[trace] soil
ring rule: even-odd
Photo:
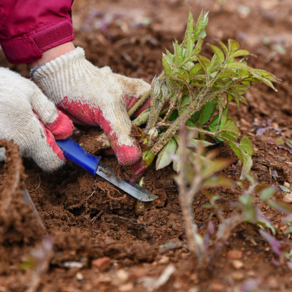
[[[15,144],[0,140],[0,145],[7,148],[7,163],[0,163],[0,292],[45,291],[71,292],[88,291],[151,291],[146,278],[158,278],[169,264],[173,264],[175,271],[167,282],[155,291],[292,291],[292,281],[291,270],[285,265],[277,265],[276,256],[254,226],[242,223],[233,230],[227,243],[215,252],[209,265],[202,269],[188,251],[184,233],[184,225],[178,198],[178,189],[173,178],[175,173],[170,166],[157,172],[152,166],[145,174],[143,186],[160,198],[156,202],[146,203],[141,212],[136,200],[97,176],[93,176],[69,161],[63,169],[51,174],[44,173],[31,161],[26,159],[22,162]],[[121,0],[101,1],[80,0],[73,4],[73,18],[76,38],[75,44],[84,48],[88,59],[98,66],[110,66],[114,72],[143,79],[149,82],[162,71],[161,57],[166,48],[171,49],[173,39],[182,40],[190,5],[196,19],[202,8],[210,11],[206,42],[213,43],[215,37],[227,42],[228,37],[238,40],[242,47],[257,55],[249,58],[248,65],[268,70],[283,81],[276,85],[277,93],[263,85],[257,85],[249,90],[246,96],[249,106],[238,109],[235,103],[231,103],[229,109],[242,133],[250,137],[255,147],[254,162],[251,174],[259,183],[281,185],[287,183],[292,184],[292,165],[290,152],[271,143],[279,139],[286,140],[292,138],[292,55],[291,46],[292,6],[289,0],[251,1],[187,1],[174,0],[152,1]],[[203,234],[210,219],[218,226],[219,220],[212,210],[202,207],[209,202],[204,194],[198,193],[193,205],[195,220]],[[94,141],[99,129],[75,130],[74,139],[93,154],[99,154],[100,144]],[[233,166],[222,172],[228,177],[238,181],[240,174],[240,164],[231,150],[224,145],[218,145],[219,156],[231,158]],[[241,193],[239,189],[218,188],[211,191],[220,196],[220,203],[228,205],[236,200]],[[22,179],[46,228],[46,238],[36,215],[22,200]],[[113,156],[103,156],[103,162],[111,166],[120,177],[129,171],[120,166]],[[26,65],[10,65],[0,50],[0,66],[7,66],[23,75],[28,76]],[[265,206],[261,210],[273,223],[278,224],[284,215]],[[237,270],[228,251],[236,250],[243,267]],[[253,290],[245,288],[248,282],[258,286]],[[284,192],[276,192],[276,197],[283,200]],[[232,211],[231,207],[223,212],[227,218]],[[207,44],[203,50],[203,54],[210,55]],[[261,136],[256,130],[260,128],[267,128]],[[54,240],[51,251],[47,241]],[[255,203],[259,200],[256,194]]]

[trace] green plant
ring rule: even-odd
[[[186,125],[189,129],[196,130],[197,136],[190,143],[190,147],[198,143],[198,140],[206,140],[209,135],[214,141],[226,141],[241,161],[243,166],[242,171],[243,175],[248,174],[252,165],[253,145],[247,136],[242,137],[232,117],[227,115],[229,101],[234,100],[239,107],[240,103],[247,104],[244,95],[254,82],[261,82],[276,90],[272,83],[278,81],[275,76],[264,70],[250,68],[247,64],[245,57],[249,55],[248,51],[239,49],[239,43],[233,40],[228,40],[228,46],[218,40],[219,47],[210,44],[210,46],[215,55],[210,59],[200,54],[204,38],[206,35],[205,31],[208,21],[208,13],[201,12],[195,27],[193,27],[193,17],[190,12],[184,40],[179,46],[177,39],[173,44],[174,52],[172,53],[167,50],[162,59],[164,71],[158,77],[153,79],[150,92],[146,92],[134,107],[127,113],[131,116],[150,94],[151,98],[151,107],[134,120],[133,124],[139,126],[148,121],[143,136],[144,151],[142,160],[134,168],[136,176],[140,175],[154,160],[157,155],[156,170],[164,167],[172,162],[171,154],[178,153],[180,142],[176,135],[180,125]],[[174,164],[175,171],[179,171],[179,165]],[[244,57],[237,62],[237,57]]]
[[[175,155],[172,157],[174,161],[179,161],[182,165],[179,173],[175,178],[179,188],[179,198],[183,216],[185,223],[185,231],[190,252],[196,255],[201,265],[208,265],[214,255],[228,239],[234,227],[242,223],[246,223],[253,224],[258,231],[260,236],[264,238],[270,245],[272,249],[279,259],[279,264],[286,263],[292,270],[292,245],[290,241],[284,237],[280,227],[278,230],[275,225],[261,212],[262,205],[267,205],[277,211],[288,215],[280,221],[280,226],[284,226],[289,225],[292,221],[292,206],[274,198],[275,187],[259,185],[251,176],[246,175],[247,182],[240,181],[235,183],[216,173],[226,167],[230,162],[220,159],[214,159],[215,153],[211,150],[205,156],[205,151],[203,145],[199,143],[196,152],[188,153],[187,145],[192,138],[193,133],[188,132],[184,127],[180,132],[180,145],[181,149],[179,156]],[[201,235],[195,222],[193,212],[193,201],[199,191],[206,195],[209,201],[204,207],[212,210],[217,216],[220,222],[216,231],[211,220],[208,222],[205,236]],[[243,192],[234,202],[227,206],[218,203],[220,196],[211,194],[209,190],[220,186],[231,187],[235,185],[240,186]],[[227,208],[232,209],[232,213],[226,219],[222,212]],[[292,227],[287,227],[284,232],[284,236],[292,232]],[[254,203],[254,199],[257,194],[258,196],[257,204]],[[211,251],[209,248],[210,244],[215,247]],[[281,237],[280,241],[275,237]]]

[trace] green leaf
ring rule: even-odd
[[[281,223],[279,224],[282,226],[292,222],[292,214],[289,215],[282,219]]]
[[[239,77],[238,74],[235,73],[232,69],[226,68],[224,69],[223,69],[221,73],[218,75],[218,79],[221,78],[230,78]]]
[[[240,143],[240,148],[246,153],[251,156],[255,153],[254,152],[253,145],[251,141],[247,136],[243,136],[243,137]]]
[[[214,104],[212,99],[211,101],[207,102],[203,107],[201,116],[200,117],[199,124],[204,124],[209,120],[213,113],[213,110]]]
[[[32,258],[28,257],[24,262],[19,265],[19,269],[23,271],[26,271],[34,268],[35,267],[35,263]]]
[[[197,123],[199,119],[201,114],[201,110],[199,111],[197,111],[191,116],[190,121],[195,124]]]
[[[178,66],[183,62],[182,49],[180,45],[179,45],[177,40],[175,40],[175,42],[173,44],[175,56],[175,62],[177,66],[178,64]]]
[[[262,69],[254,69],[254,71],[258,74],[259,74],[270,81],[275,82],[277,81],[277,79],[274,75],[267,71]]]
[[[191,69],[189,73],[190,77],[190,78],[194,78],[197,74],[198,76],[198,73],[201,73],[203,69],[202,65],[200,63],[196,63]]]
[[[199,39],[196,45],[194,50],[194,54],[197,55],[201,52],[202,45],[203,43],[203,39]]]
[[[249,51],[245,50],[239,50],[237,51],[233,53],[232,53],[230,57],[232,58],[244,56],[250,55]]]
[[[174,71],[174,70],[176,67],[172,60],[169,56],[164,54],[163,59],[162,57],[162,62],[165,74],[168,75],[173,75]]]
[[[202,27],[204,19],[204,12],[202,11],[199,16],[198,21],[197,19],[196,25],[194,31],[194,38],[197,39],[200,33],[201,35],[202,31]]]
[[[178,109],[177,111],[176,109],[172,111],[168,119],[168,121],[172,121],[176,120],[179,115],[178,113]]]
[[[231,68],[244,70],[248,72],[253,73],[254,71],[254,69],[248,66],[243,63],[239,62],[230,62],[232,63],[228,63],[227,66],[227,67]]]
[[[230,55],[229,54],[228,50],[224,43],[218,40],[218,42],[220,45],[222,49],[226,56]]]
[[[208,58],[201,55],[199,55],[197,56],[200,63],[206,73],[207,73],[207,69],[209,68],[211,63],[209,59]]]
[[[237,139],[238,138],[234,135],[228,132],[221,132],[220,135],[220,137],[224,139],[224,137],[228,138],[230,140],[235,142]]]
[[[281,188],[281,190],[287,193],[290,193],[290,190],[286,187],[283,185],[279,185],[279,188]]]
[[[228,187],[232,187],[232,182],[223,176],[212,176],[211,178],[207,179],[204,183],[203,187],[207,188],[220,187],[218,186]]]
[[[192,139],[191,139],[188,144],[188,147],[191,147],[196,148],[197,147],[199,143],[203,145],[205,147],[211,146],[214,145],[214,144],[204,140]]]
[[[229,54],[231,54],[237,50],[238,50],[239,46],[239,43],[238,42],[231,39],[229,39],[228,42],[228,48]]]
[[[171,153],[172,154],[174,154],[176,152],[177,148],[177,144],[174,138],[172,138],[164,148],[159,152],[156,163],[156,170],[162,169],[163,168],[170,164],[172,161]]]
[[[241,180],[242,180],[246,177],[244,175],[246,174],[250,174],[251,166],[252,168],[253,162],[251,156],[250,156],[247,154],[246,153],[242,152],[243,156],[243,160],[242,173],[240,179]]]
[[[230,141],[226,141],[226,142],[231,148],[237,156],[242,163],[243,161],[243,156],[242,152],[238,146],[237,147],[236,143]]]
[[[210,161],[202,171],[202,177],[204,178],[208,178],[217,172],[222,170],[230,164],[230,161],[229,161],[225,159],[215,159],[217,160]]]
[[[221,63],[223,63],[225,61],[225,57],[224,54],[221,49],[216,46],[212,45],[210,45],[210,46],[213,51],[217,56]]]
[[[268,205],[273,208],[280,212],[287,214],[285,215],[290,215],[292,212],[292,207],[291,205],[279,200],[273,201],[271,200],[267,202]]]
[[[269,188],[266,188],[260,192],[260,194],[261,200],[265,201],[269,199],[273,196],[275,192],[275,188],[271,187],[267,187]]]
[[[231,133],[237,137],[241,135],[240,134],[238,127],[237,127],[235,122],[231,120],[228,120],[228,121],[225,126],[224,126],[222,130],[227,131],[225,132],[229,132]]]

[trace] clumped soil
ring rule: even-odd
[[[184,232],[184,225],[178,198],[178,190],[173,178],[175,173],[170,166],[157,172],[153,166],[145,174],[144,187],[159,197],[156,201],[146,204],[143,212],[138,214],[136,200],[97,176],[93,176],[69,161],[63,169],[51,174],[45,174],[31,161],[26,159],[22,162],[15,144],[0,140],[0,146],[7,147],[7,163],[0,163],[0,291],[26,291],[31,285],[33,277],[38,277],[38,288],[30,291],[62,291],[66,292],[87,291],[147,291],[140,278],[151,277],[158,278],[170,262],[177,269],[170,280],[157,290],[162,291],[225,291],[229,288],[240,287],[245,281],[253,279],[261,281],[261,286],[272,291],[292,291],[291,271],[285,266],[275,266],[275,255],[253,226],[244,223],[236,227],[227,243],[215,253],[209,267],[202,269],[188,252]],[[248,49],[258,57],[249,57],[249,65],[268,70],[283,81],[277,85],[278,93],[263,85],[257,85],[245,95],[250,106],[238,108],[231,102],[230,113],[235,119],[242,133],[250,137],[255,148],[252,176],[262,184],[277,184],[292,183],[291,155],[287,150],[278,148],[270,141],[291,139],[292,131],[292,69],[291,40],[287,37],[291,23],[291,4],[287,1],[268,1],[269,5],[264,1],[247,1],[243,4],[250,8],[249,14],[245,14],[239,9],[240,1],[228,1],[220,7],[217,0],[216,5],[209,2],[203,3],[210,11],[210,21],[206,42],[214,43],[213,37],[218,37],[225,41],[231,37],[240,41],[242,48]],[[109,65],[114,72],[133,77],[142,78],[148,82],[162,71],[161,54],[166,48],[170,49],[173,38],[182,39],[190,4],[185,1],[167,1],[143,3],[135,1],[101,1],[97,4],[85,0],[75,2],[74,22],[76,29],[75,44],[83,47],[89,60],[99,67]],[[37,276],[38,263],[21,269],[19,265],[35,258],[31,250],[41,245],[40,241],[44,234],[35,214],[23,201],[22,180],[31,196],[49,235],[54,239],[53,248],[47,259],[49,267]],[[209,220],[213,221],[217,228],[219,221],[213,211],[203,207],[209,200],[200,192],[195,199],[193,207],[196,222],[203,233]],[[73,138],[92,154],[105,154],[95,139],[101,129],[82,129],[75,130]],[[222,172],[228,177],[237,180],[240,176],[240,164],[231,150],[224,145],[217,145],[219,156],[231,159],[233,165]],[[210,191],[220,196],[220,203],[227,205],[235,201],[240,194],[240,189],[219,188]],[[113,156],[106,156],[101,159],[113,168],[118,176],[122,177],[130,170],[119,165]],[[231,250],[237,250],[244,265],[236,272],[227,253]],[[284,215],[264,206],[261,211],[276,225]],[[8,66],[27,77],[28,71],[24,65],[9,65],[0,51],[0,66]],[[191,5],[195,16],[201,11],[201,1]],[[263,135],[257,135],[256,130],[266,125],[268,120],[272,120]],[[169,241],[181,243],[174,248],[168,249],[163,245]],[[285,55],[280,54],[272,45],[280,45],[287,50]],[[263,44],[263,35],[270,39],[270,45]],[[226,217],[233,211],[230,207],[223,212]],[[202,53],[210,55],[210,51],[206,45]],[[277,198],[282,199],[285,193],[276,192]],[[143,26],[147,18],[151,20],[149,26]],[[256,195],[255,204],[259,203]],[[275,181],[275,170],[278,176]]]

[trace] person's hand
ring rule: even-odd
[[[139,160],[141,156],[141,150],[138,144],[134,138],[130,136],[131,128],[131,122],[127,114],[127,110],[132,107],[136,100],[151,88],[149,84],[140,79],[128,78],[118,74],[114,74],[108,66],[101,69],[95,66],[85,59],[85,54],[83,48],[77,48],[31,71],[33,79],[43,90],[48,97],[51,100],[76,123],[83,125],[100,126],[108,137],[112,148],[119,162],[124,165],[129,165],[133,164]],[[139,110],[140,113],[149,106],[150,98]]]
[[[63,139],[67,138],[72,134],[74,127],[72,122],[67,116],[57,109],[53,103],[43,94],[36,84],[5,68],[0,68],[0,139],[11,140],[13,139],[15,143],[19,145],[19,149],[22,156],[31,158],[45,171],[51,172],[57,169],[63,165],[65,161],[62,151],[57,145],[55,139]],[[3,160],[6,158],[2,148],[0,152],[0,159]]]

